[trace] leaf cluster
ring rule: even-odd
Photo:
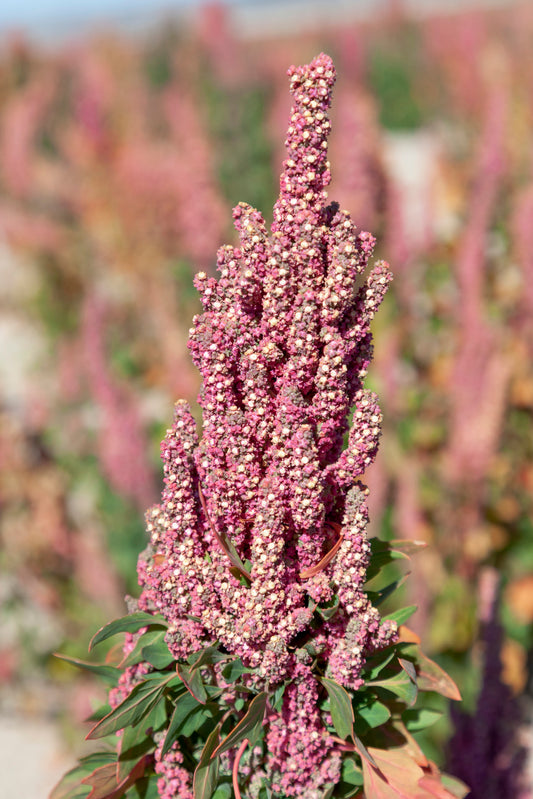
[[[258,687],[251,671],[216,642],[190,655],[186,661],[176,662],[165,641],[167,622],[162,616],[136,611],[101,628],[91,640],[90,649],[118,633],[132,633],[137,637],[132,650],[118,663],[97,664],[63,656],[64,660],[98,675],[114,688],[127,668],[143,663],[145,672],[117,706],[100,708],[91,718],[94,723],[86,738],[102,740],[103,751],[85,757],[55,788],[49,799],[154,799],[158,796],[155,763],[156,749],[161,757],[177,746],[183,757],[183,765],[191,774],[195,799],[222,799],[239,794],[249,778],[238,775],[239,759],[247,752],[264,750],[264,737],[269,718],[280,713],[287,684]],[[367,657],[361,690],[350,692],[328,676],[323,663],[315,661],[316,678],[322,686],[320,704],[326,733],[342,753],[341,781],[328,787],[323,797],[364,799],[392,799],[406,796],[452,798],[465,796],[465,786],[439,773],[435,765],[427,760],[412,735],[436,722],[441,713],[428,707],[415,707],[419,692],[435,692],[450,699],[460,699],[458,688],[450,677],[425,654],[404,624],[417,608],[409,606],[384,617],[396,622],[400,629],[399,642]],[[421,546],[415,542],[373,542],[369,578],[379,577],[382,569],[397,558],[405,559]],[[396,589],[401,580],[372,592],[372,601],[378,606]],[[321,620],[332,618],[339,608],[335,598],[327,607],[315,609]],[[232,750],[237,753],[233,775],[228,772],[223,755]],[[260,790],[259,799],[275,796],[266,782]]]

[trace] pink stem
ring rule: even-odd
[[[201,504],[212,532],[221,549],[231,562],[233,567],[244,577],[251,582],[253,582],[251,576],[235,558],[234,558],[217,531],[210,517],[203,492],[199,483],[198,484],[198,491]]]
[[[238,783],[238,771],[241,758],[249,742],[246,737],[241,744],[237,752],[233,766],[232,775],[233,786],[235,794],[235,799],[241,799],[241,796]]]
[[[348,742],[338,737],[330,735],[329,738],[339,744],[336,748],[342,751],[346,751],[355,752],[357,751],[356,747]]]
[[[308,579],[323,571],[335,555],[340,547],[344,537],[341,526],[336,523],[329,523],[329,525],[339,536],[338,540],[329,552],[322,558],[318,564],[313,567],[303,570],[300,574],[300,579]]]

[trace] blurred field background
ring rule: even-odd
[[[373,535],[426,540],[429,546],[413,560],[402,599],[420,607],[411,624],[429,654],[450,671],[464,693],[463,715],[442,718],[426,742],[437,761],[472,783],[472,761],[531,769],[531,690],[533,598],[533,6],[530,2],[448,10],[435,3],[390,2],[370,10],[348,5],[291,4],[285,27],[279,4],[263,3],[254,18],[249,8],[194,4],[134,33],[109,26],[57,39],[4,31],[0,39],[0,757],[8,768],[25,738],[54,740],[54,752],[80,748],[82,721],[104,689],[52,656],[57,651],[85,659],[88,639],[99,625],[124,612],[123,595],[136,592],[136,559],[145,542],[143,512],[157,497],[160,480],[158,446],[178,397],[194,402],[200,384],[185,345],[191,317],[199,308],[191,279],[196,270],[213,271],[217,246],[233,240],[230,208],[243,199],[271,218],[290,103],[286,70],[323,50],[333,56],[338,72],[332,119],[330,196],[377,236],[379,255],[390,261],[396,280],[375,325],[375,362],[368,382],[380,395],[385,421],[380,453],[370,475]],[[18,799],[40,799],[19,782]]]

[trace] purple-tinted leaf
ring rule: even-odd
[[[92,769],[81,766],[77,766],[65,774],[51,792],[48,799],[85,799],[90,792],[87,786],[82,784],[82,780],[91,773]]]
[[[408,675],[411,680],[416,684],[417,680],[417,675],[416,670],[413,664],[409,661],[404,659],[398,658],[398,661],[401,667]]]
[[[364,780],[364,793],[365,799],[422,799],[423,794],[419,791],[418,782],[424,775],[423,771],[408,754],[404,749],[384,750],[368,748],[377,766],[374,766],[366,760],[362,761]]]
[[[447,698],[458,701],[461,701],[461,694],[456,684],[453,680],[439,665],[424,654],[419,646],[415,644],[407,644],[401,646],[401,651],[403,656],[413,661],[416,669],[417,677],[417,684],[420,691],[432,691],[438,693]]]
[[[138,611],[113,621],[98,630],[91,640],[89,646],[89,652],[99,643],[116,634],[123,632],[135,632],[144,627],[154,626],[167,627],[168,625],[165,619],[161,616]]]
[[[219,760],[213,754],[219,744],[220,724],[210,734],[202,751],[199,763],[194,773],[193,784],[194,799],[211,799],[218,780],[219,766]]]
[[[145,681],[135,686],[125,700],[115,708],[93,727],[86,738],[91,739],[100,738],[123,729],[128,726],[137,724],[154,706],[161,699],[166,684],[171,677],[166,677],[166,679]]]
[[[250,702],[247,712],[230,733],[226,736],[213,753],[212,757],[217,757],[224,752],[234,747],[246,738],[249,740],[251,746],[253,746],[261,733],[263,721],[266,709],[266,705],[268,696],[266,692],[261,692]]]
[[[124,795],[130,786],[143,776],[147,765],[148,757],[143,757],[130,772],[127,777],[119,782],[117,779],[117,770],[116,765],[112,764],[106,765],[96,769],[92,774],[85,778],[82,782],[87,785],[91,786],[92,790],[86,799],[118,799]]]
[[[180,733],[182,733],[184,726],[191,716],[197,714],[204,706],[200,703],[188,692],[186,692],[177,699],[175,708],[170,721],[166,735],[162,751],[163,756],[168,751]],[[202,717],[199,721],[203,723],[206,717]]]
[[[182,664],[177,664],[176,669],[178,675],[189,692],[200,704],[205,704],[208,698],[202,678],[199,670],[195,670],[187,667]]]
[[[357,735],[356,736],[354,732],[353,738],[355,747],[362,760],[368,762],[371,766],[378,767],[374,759],[368,750],[364,745]]]
[[[230,656],[227,654],[221,652],[216,644],[194,653],[188,660],[190,666],[190,670],[192,671],[201,667],[218,663],[228,659]]]

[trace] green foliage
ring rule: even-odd
[[[165,621],[161,617],[138,611],[102,627],[91,640],[93,647],[120,633],[130,632],[138,637],[129,655],[117,666],[91,664],[72,658],[62,658],[80,668],[87,668],[113,684],[125,669],[144,664],[146,671],[117,706],[97,711],[88,739],[102,739],[122,731],[118,753],[105,751],[85,759],[59,783],[50,799],[116,799],[120,796],[149,799],[156,796],[154,756],[158,741],[166,755],[177,743],[193,776],[194,799],[224,799],[232,795],[229,775],[221,767],[220,755],[239,748],[264,747],[264,719],[267,712],[281,712],[286,683],[256,694],[244,683],[250,670],[238,659],[232,659],[216,642],[190,655],[187,662],[175,662],[165,642]],[[320,707],[332,717],[330,732],[345,744],[340,784],[327,787],[324,796],[355,798],[363,785],[367,799],[380,799],[389,789],[400,790],[405,772],[408,786],[413,779],[437,780],[433,772],[424,774],[405,752],[416,744],[411,733],[419,734],[439,720],[442,711],[425,706],[414,707],[419,691],[435,691],[448,698],[460,698],[456,685],[438,665],[424,655],[415,643],[398,643],[368,658],[364,671],[365,684],[357,692],[349,691],[330,677],[317,675],[325,693]],[[372,544],[382,563],[418,548],[403,542]],[[401,623],[414,611],[412,606],[390,615]],[[263,785],[259,796],[273,796],[270,786]],[[437,781],[444,799],[454,796]],[[229,705],[222,698],[229,689],[234,699]],[[224,681],[225,689],[218,686],[218,673]]]
[[[338,735],[343,739],[354,736],[354,714],[350,696],[346,690],[334,680],[322,677],[321,681],[327,691],[329,698],[329,709],[331,714],[333,725]]]
[[[167,623],[163,617],[139,611],[113,621],[98,630],[91,640],[89,646],[89,652],[95,646],[110,637],[122,632],[136,632],[143,627],[167,627]]]
[[[220,732],[220,728],[218,725],[209,735],[201,754],[200,760],[194,774],[193,787],[195,799],[210,799],[217,784],[219,771],[219,759],[213,755],[219,743]]]
[[[419,61],[418,44],[414,28],[406,28],[396,32],[394,40],[388,39],[386,43],[376,47],[371,54],[368,65],[368,80],[378,104],[381,124],[386,129],[394,131],[412,131],[420,127],[424,120],[422,106],[418,96],[416,80],[419,73]]]
[[[56,657],[81,669],[89,672],[101,677],[104,681],[113,686],[116,686],[120,675],[120,670],[112,666],[105,664],[96,664],[79,660],[79,659],[66,656],[67,655],[56,654]]]

